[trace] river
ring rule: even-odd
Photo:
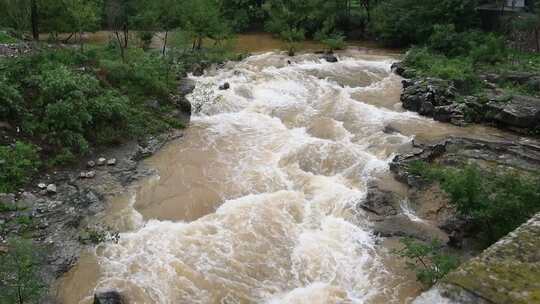
[[[193,104],[201,104],[201,112],[194,115],[184,137],[171,143],[147,161],[146,165],[156,169],[156,175],[132,187],[130,192],[112,200],[105,220],[114,228],[122,231],[119,242],[104,244],[85,254],[79,263],[60,282],[58,297],[65,303],[92,303],[92,295],[97,290],[120,289],[134,303],[409,303],[421,290],[414,277],[391,252],[396,240],[379,239],[371,231],[372,224],[356,204],[365,198],[367,181],[376,179],[388,187],[406,194],[388,173],[388,164],[397,153],[410,147],[413,139],[433,141],[450,134],[466,134],[470,136],[496,136],[496,131],[480,127],[461,128],[439,123],[403,110],[400,105],[401,78],[391,73],[390,66],[396,57],[386,52],[354,48],[340,53],[340,63],[327,63],[311,53],[290,58],[276,52],[260,53],[237,63],[228,63],[223,69],[195,78],[198,87],[189,98]],[[220,91],[217,86],[225,82],[231,83],[231,90]]]

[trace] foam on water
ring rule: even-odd
[[[102,274],[96,289],[118,288],[127,292],[133,303],[367,303],[382,293],[387,273],[376,249],[376,240],[361,210],[352,210],[356,202],[364,198],[366,182],[377,172],[385,171],[397,148],[410,142],[411,138],[397,134],[387,134],[382,131],[388,123],[397,120],[419,119],[414,114],[395,111],[360,101],[350,96],[356,92],[382,90],[397,80],[391,75],[389,59],[342,57],[338,64],[325,63],[307,55],[288,65],[284,56],[268,53],[251,57],[214,74],[196,78],[197,88],[189,99],[202,110],[193,119],[193,127],[201,141],[177,153],[185,153],[189,150],[213,151],[208,167],[200,167],[204,177],[218,185],[225,185],[218,195],[223,201],[214,212],[190,222],[178,222],[155,219],[148,220],[137,229],[122,234],[119,243],[105,245],[96,251]],[[216,88],[223,82],[231,83],[231,90],[220,91]],[[354,73],[366,78],[355,86]]]

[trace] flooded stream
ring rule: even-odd
[[[378,238],[372,233],[370,220],[356,204],[365,198],[367,181],[377,178],[391,187],[388,164],[399,151],[409,148],[413,139],[432,141],[451,134],[485,137],[497,136],[497,132],[486,128],[461,128],[439,123],[403,110],[400,105],[401,79],[390,72],[390,65],[395,59],[383,53],[350,50],[339,54],[340,62],[333,65],[308,54],[290,58],[275,52],[254,55],[238,63],[228,63],[224,69],[196,78],[197,87],[190,100],[203,106],[182,138],[173,142],[147,161],[147,165],[156,169],[157,175],[133,187],[131,192],[112,200],[106,219],[109,224],[122,232],[118,244],[105,244],[84,255],[79,264],[62,279],[57,296],[65,303],[91,303],[94,291],[114,289],[122,291],[134,303],[408,303],[421,291],[412,274],[404,269],[403,261],[396,260],[389,251],[396,245]],[[225,82],[231,83],[231,90],[220,91],[217,86]]]

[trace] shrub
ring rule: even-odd
[[[475,72],[474,65],[471,59],[467,57],[463,57],[449,58],[443,55],[434,53],[424,46],[423,48],[412,48],[407,55],[404,61],[405,65],[415,69],[419,76],[441,78],[445,80],[453,81],[458,89],[465,93],[469,93],[474,91],[482,85]]]
[[[39,269],[43,261],[42,257],[39,254],[39,250],[36,250],[31,241],[19,238],[9,239],[9,248],[8,252],[4,254],[0,254],[0,288],[1,286],[0,299],[0,303],[15,303],[19,304],[32,303],[37,303],[40,297],[45,290],[45,285],[39,275]]]
[[[422,1],[412,0],[389,0],[380,3],[373,12],[371,29],[384,43],[396,46],[402,46],[427,42],[433,31],[433,24],[456,24],[456,31],[462,31],[471,27],[477,22],[476,10],[475,9],[477,5],[475,0],[426,0]]]
[[[17,39],[16,39],[10,35],[5,31],[0,30],[0,43],[7,44],[16,43],[17,41]]]
[[[0,75],[0,92],[3,92],[0,95],[0,120],[9,121],[13,120],[20,115],[22,109],[23,102],[23,98],[16,86],[8,82],[6,78]]]
[[[345,40],[345,36],[339,33],[333,33],[335,34],[325,35],[319,35],[316,39],[322,42],[326,47],[328,52],[332,53],[335,50],[339,50],[344,49],[346,45]]]
[[[38,155],[35,146],[21,142],[17,142],[12,146],[0,146],[0,192],[11,192],[15,190],[26,182],[27,182],[31,175],[36,172],[40,164]]]
[[[471,219],[487,242],[491,244],[515,229],[526,221],[540,210],[540,178],[536,176],[520,176],[514,173],[497,174],[493,172],[484,172],[475,166],[469,165],[462,168],[454,168],[413,164],[410,168],[411,172],[432,181],[440,182],[441,187],[450,197],[451,203],[456,206],[458,213]]]
[[[400,257],[409,259],[407,262],[407,267],[412,270],[415,271],[418,282],[419,281],[427,287],[430,287],[435,284],[447,274],[459,266],[459,261],[454,256],[443,254],[441,248],[442,248],[441,243],[437,240],[433,240],[429,243],[418,242],[410,238],[405,238],[400,240],[400,241],[404,247],[400,250],[394,251]]]

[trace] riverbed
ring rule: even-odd
[[[387,51],[356,47],[338,53],[339,63],[330,63],[308,53],[291,58],[277,51],[262,52],[194,79],[198,85],[189,100],[200,107],[183,138],[172,142],[145,163],[157,172],[154,176],[132,187],[128,193],[112,199],[104,218],[108,225],[121,232],[119,243],[105,243],[84,254],[79,263],[59,282],[58,297],[63,303],[92,303],[94,291],[120,290],[133,303],[408,303],[422,291],[410,270],[391,253],[396,241],[378,238],[372,231],[372,224],[357,203],[365,199],[368,182],[375,180],[396,191],[407,192],[390,176],[388,165],[395,155],[410,148],[413,140],[434,141],[449,135],[480,137],[500,137],[499,131],[482,127],[461,128],[433,121],[402,109],[399,99],[402,79],[391,72],[390,65],[397,60],[397,55]],[[230,90],[217,89],[224,82],[230,83]]]

